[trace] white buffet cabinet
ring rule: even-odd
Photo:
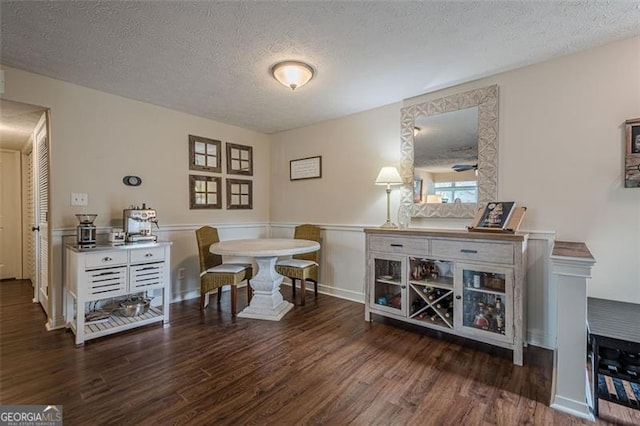
[[[106,245],[89,248],[79,248],[74,245],[66,245],[65,296],[65,318],[67,325],[75,334],[75,342],[77,346],[83,345],[85,341],[137,327],[158,322],[167,324],[169,320],[170,278],[170,252],[171,242],[121,244],[120,246]],[[144,295],[152,300],[149,310],[141,315],[130,317],[118,316],[115,310],[119,301],[135,295]],[[107,306],[107,310],[113,310],[108,319],[98,323],[85,324],[85,314],[97,307]]]
[[[365,232],[367,257],[365,319],[370,322],[372,313],[495,345],[513,350],[513,362],[518,366],[523,364],[524,296],[525,292],[524,285],[527,234],[509,234],[447,230],[367,228]]]

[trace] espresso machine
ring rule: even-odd
[[[123,210],[123,222],[125,237],[125,242],[129,243],[144,242],[153,242],[157,241],[157,236],[152,234],[152,225],[154,224],[159,228],[157,221],[157,214],[155,209],[147,208],[145,203],[143,203],[142,207],[132,206],[129,208]]]
[[[77,246],[83,248],[96,247],[96,227],[93,223],[98,215],[96,214],[75,214],[79,221],[79,225],[77,227]]]

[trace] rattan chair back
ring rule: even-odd
[[[310,224],[304,224],[296,227],[294,231],[294,239],[301,239],[315,241],[319,243],[321,242],[321,230],[318,226]],[[319,263],[319,250],[314,252],[295,255],[292,257],[295,259],[309,260],[314,262]]]
[[[196,235],[199,251],[200,273],[208,269],[222,264],[222,256],[214,254],[209,251],[211,245],[220,241],[219,238],[217,229],[209,226],[204,226],[196,230]]]

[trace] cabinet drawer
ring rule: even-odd
[[[87,295],[87,300],[94,300],[122,295],[126,293],[127,273],[126,265],[121,267],[117,267],[95,270],[86,272],[87,276],[87,287],[86,291]]]
[[[130,262],[133,263],[150,262],[154,262],[163,261],[165,258],[165,251],[164,247],[155,247],[153,248],[148,248],[136,250],[132,250],[130,253]]]
[[[160,288],[164,286],[164,280],[165,262],[160,263],[144,264],[131,266],[130,271],[130,275],[131,291],[142,291],[154,288]]]
[[[118,265],[122,265],[127,263],[127,251],[110,251],[108,252],[104,252],[90,253],[85,256],[85,268],[96,268],[113,266]]]
[[[426,256],[429,252],[429,239],[390,237],[371,236],[369,242],[369,250],[388,253],[415,254]]]
[[[441,240],[434,239],[432,242],[432,257],[449,258],[472,261],[497,263],[513,265],[514,255],[513,245],[505,243],[492,243],[463,241]]]

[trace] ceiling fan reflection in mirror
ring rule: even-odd
[[[456,172],[461,172],[471,170],[477,170],[478,165],[477,164],[457,164],[452,166],[452,169]]]

